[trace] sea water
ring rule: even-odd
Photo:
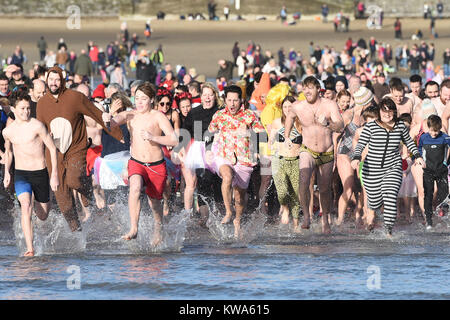
[[[387,239],[381,227],[370,233],[350,223],[341,228],[333,227],[331,235],[321,235],[319,219],[315,221],[311,229],[300,234],[294,233],[290,226],[269,224],[266,217],[256,210],[244,217],[242,226],[245,236],[239,240],[234,239],[232,224],[223,226],[220,222],[223,215],[218,208],[210,207],[211,215],[205,227],[201,227],[195,217],[179,210],[165,218],[163,232],[164,242],[154,249],[149,245],[153,230],[153,218],[147,207],[141,211],[138,237],[130,242],[120,239],[129,229],[128,206],[118,204],[111,213],[100,216],[94,214],[83,226],[83,232],[70,232],[63,217],[55,211],[51,211],[48,220],[43,222],[34,220],[36,258],[21,257],[26,250],[20,227],[19,208],[13,209],[13,223],[2,223],[0,237],[0,299],[256,299],[450,299],[450,225],[448,217],[435,217],[435,228],[428,232],[420,222],[409,225],[397,225],[392,239]]]

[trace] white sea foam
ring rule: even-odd
[[[86,247],[86,240],[87,230],[72,232],[62,214],[61,214],[53,209],[50,210],[48,218],[43,222],[34,215],[32,216],[33,234],[34,239],[33,243],[35,252],[35,255],[58,254],[76,253],[83,252]],[[23,255],[26,251],[26,246],[24,237],[21,226],[21,215],[19,206],[16,206],[13,213],[14,219],[14,230],[17,246],[20,254]]]

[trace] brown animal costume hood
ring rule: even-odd
[[[63,70],[59,67],[58,66],[54,66],[48,70],[46,78],[46,84],[48,88],[48,78],[51,72],[55,72],[59,75],[61,80],[61,84],[59,89],[58,96],[63,92],[65,91],[66,87],[66,83],[65,78],[63,74]]]

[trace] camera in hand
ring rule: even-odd
[[[109,113],[110,111],[110,107],[112,100],[111,102],[111,98],[107,98],[103,100],[105,111],[105,112]],[[108,128],[109,131],[110,129],[110,123],[109,121],[105,123],[107,128]]]

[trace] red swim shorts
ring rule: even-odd
[[[164,159],[156,162],[150,163],[144,163],[137,160],[132,157],[128,162],[128,176],[129,180],[132,175],[139,175],[143,178],[146,189],[146,193],[148,197],[153,199],[160,200],[163,198],[163,193],[165,186],[167,175],[166,164]]]
[[[91,175],[92,172],[94,167],[95,160],[101,155],[102,149],[102,145],[98,146],[96,146],[94,147],[88,148],[86,156],[86,169],[87,173],[86,174],[87,176]]]

